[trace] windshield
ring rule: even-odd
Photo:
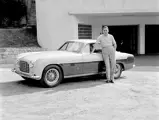
[[[80,52],[81,48],[82,48],[83,44],[82,42],[70,41],[65,43],[57,50],[63,51],[76,52]]]

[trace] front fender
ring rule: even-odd
[[[45,68],[46,67],[49,65],[54,64],[58,64],[59,66],[59,63],[49,60],[37,60],[34,67],[34,70],[33,70],[36,75],[41,77],[42,79],[42,75],[43,71]]]

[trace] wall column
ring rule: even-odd
[[[145,54],[145,24],[140,24],[139,27],[139,35],[138,48],[138,54]]]

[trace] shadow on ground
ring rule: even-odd
[[[40,92],[44,91],[44,94],[52,94],[61,91],[65,91],[77,89],[89,88],[98,86],[104,84],[111,84],[109,83],[105,83],[105,78],[97,76],[91,76],[87,77],[81,77],[77,78],[65,79],[64,80],[60,85],[52,88],[44,88],[41,86],[39,81],[33,80],[24,80],[14,81],[10,82],[0,83],[0,94],[3,96],[10,96],[24,94],[29,94],[33,93]],[[121,76],[118,80],[126,79],[126,76]]]
[[[44,91],[46,92],[50,91],[50,93],[54,93],[60,91],[66,91],[75,89],[88,88],[97,86],[102,84],[106,84],[104,83],[104,79],[95,76],[91,76],[89,77],[83,77],[71,79],[66,79],[58,86],[51,88],[44,88],[41,86],[39,81],[33,80],[24,80],[14,81],[10,82],[0,83],[0,94],[3,96],[11,96],[15,95],[26,94],[38,92]]]

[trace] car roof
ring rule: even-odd
[[[74,40],[68,40],[68,41],[81,42],[86,44],[91,43],[95,43],[97,41],[94,39],[76,39]]]

